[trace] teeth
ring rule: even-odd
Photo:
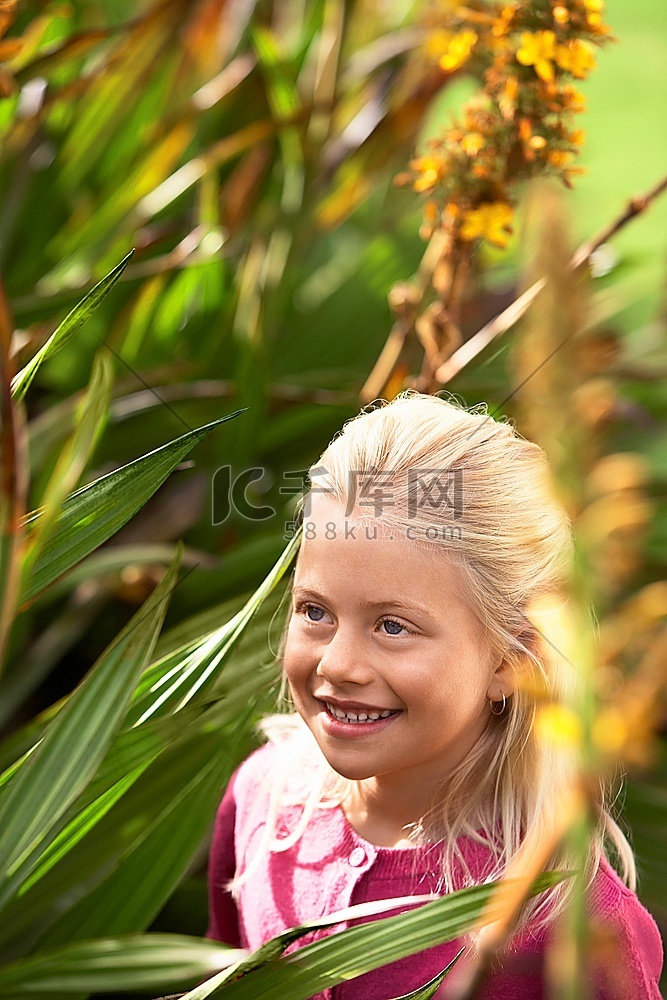
[[[361,724],[376,721],[381,718],[386,718],[393,714],[393,710],[385,710],[381,712],[373,711],[345,711],[328,703],[325,703],[329,713],[339,720],[354,724]]]

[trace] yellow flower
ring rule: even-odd
[[[507,5],[500,9],[497,17],[492,26],[492,35],[496,37],[504,37],[508,32],[516,13],[516,7],[513,5]]]
[[[573,154],[570,152],[559,150],[551,150],[548,154],[548,162],[553,166],[559,168],[564,167],[572,161]]]
[[[553,31],[544,30],[535,32],[523,32],[521,38],[521,45],[516,54],[517,61],[526,66],[533,66],[537,75],[544,81],[551,81],[554,77],[554,69],[552,64],[555,54],[555,35]]]
[[[429,199],[424,208],[424,214],[427,221],[432,224],[436,222],[438,218],[438,207],[437,202]]]
[[[463,150],[468,156],[473,157],[477,155],[484,145],[485,141],[484,137],[479,132],[473,132],[463,136],[460,143]]]
[[[585,111],[586,105],[586,97],[572,85],[566,85],[561,90],[560,95],[564,109],[577,113]]]
[[[586,18],[588,27],[598,34],[607,34],[608,30],[603,23],[603,18],[604,4],[603,0],[583,0],[586,13]]]
[[[524,117],[520,119],[518,127],[519,136],[523,143],[528,143],[532,135],[532,129],[530,120]]]
[[[472,172],[475,177],[482,179],[486,179],[490,177],[491,173],[489,166],[485,164],[479,162],[472,165]]]
[[[470,241],[480,238],[486,239],[493,244],[500,247],[505,247],[509,240],[508,226],[512,218],[512,208],[505,202],[495,202],[484,204],[465,213],[464,220],[459,233],[463,239]]]
[[[555,61],[560,68],[569,72],[577,78],[583,79],[595,65],[594,51],[592,45],[581,39],[574,39],[566,45],[557,45],[555,52]]]
[[[430,59],[437,60],[446,52],[452,39],[453,33],[445,29],[436,29],[428,35],[425,45],[426,53]]]
[[[578,129],[571,132],[568,137],[570,142],[576,145],[582,145],[585,140],[585,131],[581,129]]]
[[[518,93],[518,79],[510,75],[507,78],[501,95],[498,102],[500,110],[504,118],[509,120],[513,118],[516,107],[516,101]]]
[[[568,23],[569,19],[569,13],[566,7],[558,5],[553,8],[553,16],[557,23],[563,25]]]
[[[414,190],[420,192],[431,190],[444,174],[446,167],[446,162],[443,157],[433,156],[427,156],[410,161],[410,168],[420,175],[413,183]]]
[[[470,30],[465,30],[452,36],[448,44],[447,49],[439,60],[439,66],[447,72],[452,72],[465,64],[469,58],[473,48],[478,38],[477,32]]]

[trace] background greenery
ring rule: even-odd
[[[40,733],[39,716],[68,694],[154,589],[184,538],[184,575],[170,598],[165,633],[148,663],[223,625],[263,581],[283,549],[294,497],[280,491],[298,481],[284,474],[307,469],[345,419],[358,410],[358,394],[392,323],[386,294],[415,271],[423,250],[418,195],[393,185],[393,177],[456,107],[471,86],[462,78],[446,84],[413,48],[419,5],[317,0],[229,5],[220,0],[20,2],[8,37],[23,36],[25,44],[6,62],[5,99],[0,103],[0,260],[4,287],[16,323],[14,367],[20,368],[36,353],[69,309],[133,247],[137,249],[111,293],[60,353],[43,362],[27,395],[31,509],[38,509],[63,475],[57,462],[77,425],[91,428],[70,492],[181,435],[246,406],[246,412],[207,435],[138,513],[97,551],[45,590],[15,620],[3,677],[0,720],[8,733],[0,757],[10,766]],[[203,934],[205,919],[205,836],[214,802],[232,769],[252,743],[252,723],[272,703],[277,689],[273,663],[280,628],[280,583],[238,645],[217,685],[192,695],[189,751],[176,744],[165,713],[160,772],[114,805],[109,829],[120,829],[129,816],[146,829],[168,807],[165,782],[178,757],[184,797],[214,744],[223,750],[203,798],[201,826],[189,829],[182,867],[131,920],[95,917],[95,935],[152,929]],[[603,430],[605,451],[641,451],[649,464],[655,516],[644,559],[625,592],[661,578],[667,551],[664,327],[665,201],[660,201],[613,240],[609,273],[593,280],[594,312],[600,329],[614,346],[615,409]],[[667,10],[659,0],[609,0],[608,20],[618,41],[599,55],[599,66],[585,85],[589,111],[581,119],[588,136],[582,159],[587,172],[566,199],[575,238],[584,239],[620,212],[629,197],[655,184],[667,163],[667,137],[660,126],[667,82]],[[3,943],[9,959],[91,933],[91,913],[110,913],[108,870],[92,856],[100,846],[94,837],[51,873],[51,907],[39,913],[28,891],[8,913]],[[643,897],[665,929],[667,871],[661,849],[667,793],[661,747],[655,751],[651,770],[633,775],[626,814],[636,837]],[[485,399],[492,409],[514,414],[512,371],[506,361],[512,334],[490,347],[448,387],[471,405]],[[469,336],[515,296],[516,250],[480,252],[475,295],[465,306],[464,329]],[[256,505],[271,505],[276,514],[266,520],[250,520],[233,511],[224,523],[212,524],[212,483],[216,468],[230,464],[234,475],[254,467],[265,471],[247,492]],[[107,843],[106,865],[111,867],[131,842]],[[205,741],[206,713],[219,711],[215,740]],[[241,690],[248,711],[234,715],[230,692]],[[87,418],[77,409],[93,377]]]

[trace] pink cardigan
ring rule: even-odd
[[[317,809],[299,841],[285,853],[260,852],[260,864],[241,888],[238,907],[223,886],[234,874],[244,872],[260,846],[266,820],[272,771],[277,762],[277,748],[267,745],[254,752],[233,775],[218,811],[209,863],[209,938],[254,950],[285,929],[364,901],[436,891],[438,845],[401,849],[377,847],[359,837],[340,808]],[[662,966],[662,943],[655,921],[604,859],[591,887],[590,910],[593,921],[606,927],[608,944],[591,973],[594,1000],[661,1000],[657,984]],[[459,950],[462,942],[454,941],[430,949],[317,994],[323,1000],[386,1000],[388,985],[394,998],[417,988],[441,971]],[[487,981],[482,1000],[543,1000],[544,934],[524,932]],[[463,851],[473,875],[483,878],[486,853],[479,845],[467,841]],[[277,834],[284,835],[293,828],[300,813],[299,806],[283,806],[279,814]],[[348,925],[343,924],[303,936],[289,951]],[[438,996],[448,996],[446,979]]]

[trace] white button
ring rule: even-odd
[[[362,865],[366,859],[366,854],[364,850],[361,846],[357,846],[351,851],[349,858],[349,864],[354,867],[358,867]]]

